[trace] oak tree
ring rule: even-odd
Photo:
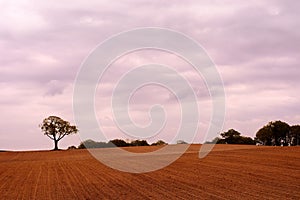
[[[62,119],[56,116],[50,116],[47,118],[45,118],[40,126],[41,129],[44,134],[52,140],[54,141],[54,150],[58,150],[58,142],[63,138],[68,135],[75,134],[79,131],[78,130],[76,126],[70,124],[69,122]]]

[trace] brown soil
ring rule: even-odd
[[[213,151],[203,159],[198,158],[199,145],[192,145],[188,151],[179,159],[168,167],[154,172],[142,174],[134,174],[116,171],[102,164],[91,156],[87,150],[51,151],[27,152],[0,152],[0,199],[129,199],[300,199],[300,147],[275,147],[228,145],[216,145]],[[143,152],[152,151],[157,147],[137,147],[126,149],[135,152]]]

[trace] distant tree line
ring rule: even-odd
[[[258,130],[254,139],[244,136],[239,132],[233,129],[229,129],[229,130],[220,134],[220,137],[216,137],[211,141],[205,143],[222,144],[233,144],[258,145],[289,146],[293,146],[300,145],[300,125],[293,125],[291,126],[285,122],[279,121],[272,121],[267,124]],[[92,140],[87,140],[81,143],[78,147],[79,149],[88,148],[101,148],[118,147],[141,146],[150,146],[146,140],[134,140],[130,142],[127,142],[121,139],[115,139],[108,142],[96,142]],[[151,144],[151,146],[158,145],[164,145],[168,144],[161,140]],[[187,143],[180,140],[176,142],[179,144]]]
[[[214,138],[211,142],[207,142],[205,143],[224,144],[244,144],[253,145],[255,144],[279,146],[291,146],[300,145],[300,125],[293,125],[291,126],[285,122],[279,121],[271,121],[266,125],[258,130],[254,139],[250,137],[246,137],[241,135],[237,130],[231,129],[225,132],[221,133],[219,137]]]
[[[134,140],[130,142],[127,142],[121,139],[117,139],[111,140],[108,142],[97,142],[90,139],[88,140],[82,141],[78,147],[78,149],[95,148],[104,148],[121,147],[140,146],[150,146],[150,144],[145,140]],[[162,140],[158,140],[157,142],[151,144],[151,146],[166,145],[168,144]]]
[[[220,134],[220,137],[217,137],[210,142],[205,143],[224,144],[246,144],[250,145],[259,144],[263,145],[284,146],[291,146],[300,145],[300,125],[293,125],[291,126],[285,122],[279,121],[272,121],[267,124],[258,130],[254,139],[250,137],[246,137],[241,135],[241,133],[233,129],[227,131]],[[44,119],[42,123],[39,125],[43,133],[47,136],[54,141],[54,150],[58,150],[58,142],[64,137],[69,135],[78,133],[77,127],[64,120],[59,117],[55,116],[50,116]],[[150,146],[146,140],[134,140],[130,142],[127,142],[121,139],[115,139],[108,142],[97,142],[89,139],[80,143],[78,147],[79,149],[90,148],[101,148],[118,147],[141,146]],[[157,145],[166,145],[167,143],[161,140],[151,144],[152,146]],[[178,140],[176,144],[186,144],[186,142],[182,140]],[[75,146],[71,146],[67,149],[75,149]]]

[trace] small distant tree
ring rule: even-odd
[[[135,140],[131,142],[130,145],[131,146],[149,146],[148,142],[145,140]]]
[[[167,143],[162,140],[158,140],[157,142],[151,144],[151,146],[158,146],[163,145],[167,145]]]
[[[222,139],[218,137],[216,137],[211,141],[206,141],[205,144],[218,144],[222,143]]]
[[[58,142],[63,138],[68,135],[75,134],[79,131],[78,130],[76,126],[70,125],[70,123],[56,116],[50,116],[47,118],[45,118],[40,126],[41,129],[44,134],[45,135],[54,141],[54,150],[58,150]]]
[[[69,145],[68,150],[77,149],[75,146],[70,146]]]
[[[186,144],[188,143],[183,140],[177,140],[177,144]]]
[[[211,142],[211,143],[216,144],[221,140],[219,137],[214,138]]]
[[[90,139],[88,140],[86,140],[80,143],[80,146],[79,144],[78,149],[94,148],[95,148],[96,144],[96,142]]]
[[[241,135],[242,134],[237,131],[233,129],[231,129],[226,132],[224,132],[220,134],[224,140],[225,143],[232,144],[237,144],[239,139],[240,139]]]
[[[254,145],[255,143],[255,142],[251,137],[247,137],[243,136],[237,131],[233,129],[231,129],[226,132],[221,133],[222,139],[218,140],[217,143],[220,144],[225,144],[223,143],[232,144],[245,144]]]
[[[80,146],[79,144],[78,149],[84,149],[88,148],[86,149],[95,148],[104,148],[115,147],[112,143],[108,142],[109,143],[103,142],[97,142],[93,140],[89,139],[87,140],[86,140],[80,143]]]
[[[108,141],[118,147],[124,147],[129,146],[129,144],[123,140],[121,139],[115,139],[110,141]]]
[[[77,148],[80,149],[86,149],[86,147],[82,141]]]

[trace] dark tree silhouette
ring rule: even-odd
[[[95,148],[105,148],[114,147],[116,146],[112,144],[114,143],[108,142],[109,143],[103,142],[97,142],[90,139],[86,140],[80,143],[80,146],[79,144],[78,149],[84,149],[88,148],[86,149]]]
[[[131,146],[149,146],[148,142],[145,140],[135,140],[131,142],[130,145]]]
[[[266,126],[265,126],[261,128],[260,128],[256,134],[256,138],[257,140],[262,142],[265,145],[272,145],[273,135],[271,129],[267,124]]]
[[[50,116],[47,118],[45,118],[40,126],[41,129],[44,134],[45,135],[54,141],[54,150],[58,150],[58,142],[63,138],[68,135],[72,134],[76,134],[78,131],[77,127],[72,125],[67,121],[65,121],[62,119],[56,116]]]
[[[264,143],[264,145],[280,145],[282,140],[286,143],[290,142],[290,127],[287,123],[280,121],[271,121],[257,132],[256,134],[256,138]]]
[[[108,141],[118,147],[126,147],[130,145],[128,143],[121,139],[116,139]]]
[[[223,138],[225,143],[232,144],[237,144],[240,137],[241,137],[241,133],[240,133],[237,131],[233,129],[231,129],[226,132],[224,132],[220,134],[222,138]]]
[[[151,146],[158,146],[163,145],[167,145],[167,143],[162,140],[158,140],[157,142],[151,144]]]
[[[243,136],[237,131],[233,129],[231,129],[226,132],[224,132],[220,134],[222,138],[222,139],[215,138],[216,142],[216,143],[221,144],[227,143],[228,144],[245,144],[254,145],[255,143],[255,142],[251,137],[247,137]]]
[[[300,145],[300,125],[293,125],[292,127],[291,125],[290,133],[291,135],[292,145]]]

